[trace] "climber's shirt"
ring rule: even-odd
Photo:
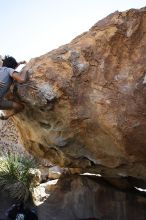
[[[4,67],[0,67],[0,100],[2,100],[2,99],[6,94],[8,91],[10,87],[13,82],[13,80],[12,75],[15,70],[11,68]]]

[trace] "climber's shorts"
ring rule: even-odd
[[[8,110],[13,108],[13,101],[8,100],[4,99],[0,99],[0,110]]]

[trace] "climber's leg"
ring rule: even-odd
[[[24,109],[24,105],[22,103],[6,100],[1,100],[0,103],[0,110],[12,110],[12,112],[10,114],[2,115],[0,117],[1,120],[6,120],[10,117],[20,112]]]

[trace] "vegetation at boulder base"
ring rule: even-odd
[[[29,172],[30,168],[36,168],[37,164],[37,163],[34,158],[30,158],[30,157],[23,155],[21,155],[9,153],[8,154],[0,157],[0,189],[8,191],[10,197],[19,201],[27,201],[30,197],[31,193],[30,192],[30,188],[32,179],[30,177]]]

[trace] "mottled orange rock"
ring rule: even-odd
[[[17,91],[20,99],[26,102],[26,107],[24,112],[15,117],[15,122],[20,130],[24,144],[27,149],[34,152],[41,157],[46,158],[53,163],[63,167],[74,167],[83,168],[86,170],[93,170],[107,175],[119,175],[140,177],[146,180],[146,77],[146,8],[138,10],[134,9],[123,12],[116,12],[110,15],[93,26],[88,32],[84,33],[76,38],[70,43],[39,57],[30,60],[30,61],[22,71],[29,71],[32,81],[24,85],[19,86]]]

